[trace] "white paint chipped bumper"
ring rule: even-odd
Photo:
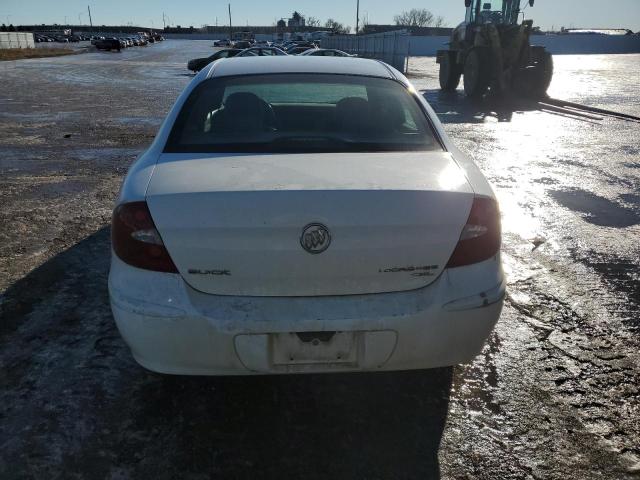
[[[137,361],[144,367],[161,373],[199,375],[240,375],[244,374],[400,370],[431,368],[469,362],[479,353],[500,316],[505,290],[499,258],[468,267],[447,270],[430,286],[414,291],[382,294],[323,297],[240,297],[207,295],[191,289],[178,275],[150,272],[130,267],[114,256],[109,279],[109,287],[112,309],[117,326]],[[299,338],[297,332],[338,332],[332,338],[317,345]]]

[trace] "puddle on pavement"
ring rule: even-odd
[[[19,172],[18,177],[33,175],[54,175],[69,171],[69,161],[76,162],[76,167],[83,162],[82,168],[91,168],[92,165],[99,166],[112,165],[117,168],[127,168],[144,149],[138,148],[119,148],[113,147],[107,148],[71,149],[60,147],[35,150],[31,148],[0,148],[0,174],[8,176]]]
[[[32,192],[34,198],[46,197],[53,198],[57,198],[63,195],[76,195],[87,191],[90,183],[94,183],[90,180],[85,178],[86,179],[66,179],[38,185],[38,188]]]
[[[69,152],[69,157],[78,159],[83,161],[90,160],[95,160],[99,161],[108,160],[112,160],[116,158],[131,157],[135,157],[141,153],[142,149],[124,148],[118,148],[112,147],[110,148],[100,148],[76,149]]]
[[[495,362],[495,358],[500,348],[500,338],[494,333],[489,339],[480,356],[462,373],[454,376],[452,391],[457,392],[462,402],[466,405],[466,409],[471,416],[488,415],[493,417],[503,414],[502,408],[494,396],[494,392],[498,387],[499,377]]]
[[[635,156],[640,155],[640,148],[628,145],[623,145],[620,149],[622,153]]]
[[[622,194],[618,196],[621,198],[621,199],[634,207],[636,207],[640,205],[640,194]]]
[[[138,125],[140,124],[154,126],[160,126],[164,118],[152,117],[119,117],[114,121],[127,125]]]
[[[34,170],[38,170],[39,165],[46,160],[46,155],[42,152],[38,152],[33,149],[26,147],[24,149],[14,148],[5,148],[0,146],[0,173],[5,174],[5,175],[12,171],[19,171],[21,174],[26,173],[33,173]]]
[[[595,225],[607,227],[624,228],[640,224],[640,216],[636,213],[610,200],[587,191],[576,189],[572,190],[553,190],[548,193],[563,206],[575,212],[579,212],[584,220]]]
[[[640,330],[640,320],[637,313],[640,306],[640,251],[636,251],[635,258],[626,258],[618,255],[598,253],[592,250],[585,252],[574,248],[571,252],[574,259],[591,268],[609,285],[616,291],[625,296],[626,302],[620,302],[620,297],[611,302],[617,313],[635,330]]]

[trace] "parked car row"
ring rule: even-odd
[[[280,45],[280,48],[284,49],[288,54],[298,54],[310,49],[317,49],[320,47],[316,43],[308,41],[288,41]]]
[[[48,34],[40,33],[34,33],[34,41],[37,43],[58,42],[59,43],[71,43],[83,41],[87,41],[90,39],[89,36],[81,35],[67,35],[47,33]]]
[[[193,59],[188,62],[187,68],[192,71],[197,72],[201,70],[214,61],[219,59],[224,58],[234,57],[243,51],[239,49],[230,48],[221,50],[208,57],[200,58]]]
[[[236,48],[240,49],[247,48],[254,46],[262,46],[267,47],[272,46],[272,42],[266,41],[244,40],[237,40],[224,39],[220,40],[213,40],[213,47],[223,47]]]
[[[255,41],[257,40],[235,40],[224,39],[222,40],[214,40],[213,47],[226,47],[240,49],[244,49],[254,47],[275,47],[285,51],[297,47],[318,48],[319,46],[317,43],[309,41],[303,41],[299,40],[293,41],[288,41],[280,43],[263,40]]]
[[[106,51],[114,50],[121,51],[121,49],[136,46],[145,46],[150,43],[154,43],[165,39],[160,34],[147,35],[149,34],[136,34],[136,35],[124,37],[91,37],[91,43],[99,50],[108,50]]]
[[[271,56],[302,55],[345,57],[349,57],[354,56],[345,52],[334,49],[321,49],[316,47],[310,48],[303,46],[296,46],[286,51],[273,45],[271,46],[253,46],[245,49],[233,48],[224,49],[220,50],[208,57],[193,59],[188,62],[187,68],[192,71],[197,72],[201,70],[211,63],[222,58],[240,57]],[[257,41],[254,45],[258,45]]]

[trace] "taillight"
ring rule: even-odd
[[[496,255],[499,251],[501,243],[501,230],[499,209],[496,201],[490,198],[482,197],[476,197],[473,202],[470,214],[456,247],[446,267],[453,268],[477,263],[488,259]]]
[[[128,203],[120,205],[114,211],[112,221],[112,245],[115,253],[121,260],[130,265],[143,269],[161,272],[178,273],[176,268],[154,224],[146,202],[142,201]]]

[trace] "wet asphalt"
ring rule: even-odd
[[[59,58],[0,63],[0,372],[0,478],[155,478],[526,479],[640,479],[640,305],[640,124],[611,118],[588,118],[547,110],[533,102],[516,99],[469,102],[460,93],[444,94],[437,89],[437,70],[433,58],[411,58],[409,77],[434,108],[451,136],[476,160],[493,185],[501,202],[504,236],[503,254],[509,290],[501,320],[482,354],[470,365],[427,371],[367,374],[216,378],[165,377],[145,371],[134,362],[114,326],[107,298],[110,211],[126,168],[151,141],[167,110],[190,79],[185,61],[211,52],[210,42],[168,41],[115,53],[88,53]],[[640,116],[640,55],[556,56],[556,74],[549,93],[554,97]]]

